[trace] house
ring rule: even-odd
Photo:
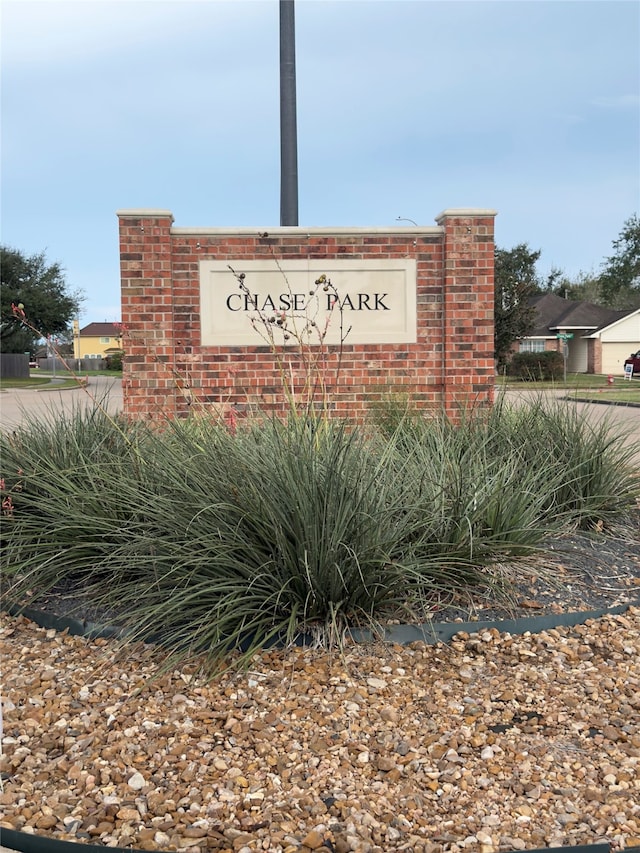
[[[74,359],[103,359],[110,355],[122,350],[122,333],[120,323],[96,322],[91,323],[80,329],[77,320],[74,324]]]
[[[552,293],[546,293],[533,296],[529,302],[535,309],[535,326],[530,335],[520,340],[516,346],[519,352],[563,351],[565,344],[567,348],[567,368],[570,373],[622,374],[624,370],[624,360],[640,348],[640,309],[616,310],[592,303],[569,300]]]

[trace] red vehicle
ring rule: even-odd
[[[640,376],[640,349],[636,352],[631,354],[629,358],[626,359],[624,363],[625,367],[625,373],[627,369],[627,365],[633,365],[633,376]]]

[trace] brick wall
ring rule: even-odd
[[[587,340],[587,372],[594,374],[602,374],[602,342],[600,338],[594,339],[592,338]]]
[[[202,259],[226,261],[241,272],[243,261],[275,258],[280,261],[322,259],[330,273],[332,260],[409,258],[416,260],[417,341],[409,343],[389,344],[348,343],[309,351],[311,358],[321,358],[329,408],[340,416],[362,418],[374,402],[399,394],[423,408],[443,409],[453,417],[463,405],[492,403],[494,382],[493,313],[494,211],[448,210],[436,218],[436,227],[394,227],[387,229],[278,227],[267,233],[251,229],[175,228],[170,211],[119,210],[123,340],[126,355],[123,376],[125,414],[139,418],[184,417],[191,411],[213,408],[241,413],[257,409],[284,412],[281,369],[284,362],[295,392],[302,394],[306,375],[304,362],[294,349],[275,353],[257,337],[256,346],[202,346],[200,339],[200,295],[199,264]]]

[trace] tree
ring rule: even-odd
[[[39,338],[67,332],[73,317],[77,314],[82,298],[79,293],[69,293],[63,271],[58,263],[48,264],[43,253],[27,256],[17,250],[0,246],[1,275],[0,288],[0,352],[32,352]],[[13,306],[23,306],[25,317],[29,324],[38,330],[38,334],[26,326],[19,311],[14,311]]]
[[[621,232],[617,240],[613,241],[614,254],[605,260],[603,270],[599,278],[600,288],[603,301],[612,307],[622,309],[640,307],[640,218],[636,215],[632,215],[624,224]]]
[[[534,327],[535,317],[535,310],[530,304],[530,298],[540,290],[538,277],[535,266],[542,251],[531,251],[527,244],[520,244],[510,250],[495,248],[495,285],[494,342],[495,356],[498,367],[504,366],[515,341],[530,334]]]
[[[599,276],[593,272],[588,273],[583,271],[578,272],[576,276],[572,278],[560,271],[553,269],[548,277],[545,290],[569,300],[588,302],[596,304],[602,304]]]

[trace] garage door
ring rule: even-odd
[[[632,353],[640,349],[640,342],[635,343],[631,342],[627,343],[612,342],[610,343],[603,343],[602,350],[602,370],[604,374],[622,375],[624,372],[624,361]]]

